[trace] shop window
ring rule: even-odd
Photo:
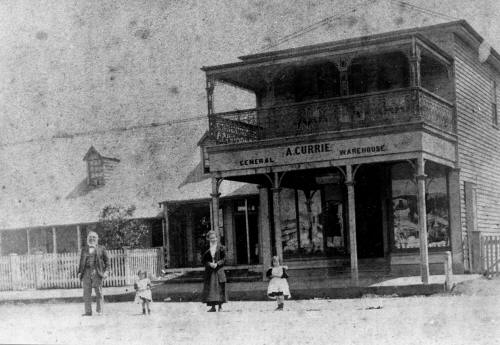
[[[447,169],[443,166],[428,161],[425,172],[427,176],[426,185],[426,200],[427,220],[428,242],[429,247],[450,247],[449,228],[449,199],[447,185]]]
[[[287,189],[285,188],[281,190],[280,194],[281,208],[280,206],[281,217],[283,252],[286,257],[298,253],[300,248],[297,227],[297,223],[296,206],[295,202],[296,198],[294,189]]]
[[[324,194],[330,194],[326,189],[306,190],[283,189],[281,193],[281,210],[282,238],[283,252],[285,257],[322,256],[344,253],[344,227],[343,204],[333,198],[325,198]]]
[[[406,249],[418,249],[420,245],[418,218],[417,182],[414,178],[414,173],[413,169],[409,163],[399,163],[392,166],[391,170],[393,229],[393,241],[395,249],[403,250]],[[432,248],[445,247],[449,247],[450,243],[449,234],[449,209],[446,168],[431,162],[427,162],[425,172],[427,176],[426,181],[426,207],[427,217],[428,247]]]
[[[321,220],[322,207],[321,202],[321,194],[319,190],[315,190],[311,191],[298,191],[298,212],[299,216],[300,238],[301,249],[303,253],[312,255],[323,254],[324,252],[323,235],[323,226]]]

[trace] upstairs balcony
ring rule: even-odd
[[[447,133],[455,133],[455,120],[453,99],[452,58],[420,34],[405,34],[387,37],[383,35],[285,51],[246,56],[238,63],[204,68],[207,75],[207,89],[209,128],[210,134],[216,144],[230,144],[352,130],[364,128],[398,126],[409,124],[425,123]],[[215,85],[222,85],[235,87],[251,92],[256,106],[250,109],[229,111],[215,111]],[[232,94],[223,92],[221,99],[229,103],[229,108],[239,108]]]
[[[250,142],[269,139],[321,133],[371,127],[425,122],[447,132],[454,132],[454,108],[452,103],[421,87],[411,87],[394,90],[376,92],[365,94],[286,104],[277,106],[219,113],[209,115],[209,128],[211,136],[219,144]]]

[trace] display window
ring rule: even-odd
[[[343,192],[338,186],[324,185],[312,190],[282,189],[280,196],[281,206],[282,242],[284,256],[288,258],[342,255],[346,254],[345,246],[346,242],[345,234]]]
[[[413,167],[408,162],[393,164],[391,170],[392,208],[393,240],[393,245],[395,250],[417,249],[420,248],[420,241],[418,221],[418,209],[417,184]],[[426,178],[426,203],[428,242],[428,248],[446,248],[450,246],[449,212],[449,199],[447,187],[447,168],[432,162],[427,162],[425,170]]]

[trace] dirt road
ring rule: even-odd
[[[290,344],[465,344],[500,344],[500,306],[498,296],[435,296],[431,297],[390,298],[367,298],[351,300],[325,300],[291,301],[286,304],[286,311],[275,313],[273,302],[230,302],[222,313],[207,313],[205,307],[198,303],[154,303],[152,316],[142,316],[138,305],[130,303],[106,304],[104,316],[82,317],[83,306],[79,304],[56,304],[0,305],[0,343],[42,343],[89,344]]]

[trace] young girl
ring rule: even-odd
[[[151,285],[151,281],[147,276],[147,272],[139,270],[138,273],[138,279],[134,285],[136,292],[135,303],[142,303],[142,313],[146,315],[146,307],[149,315],[151,313],[150,306],[150,302],[152,302]]]
[[[271,279],[269,283],[267,293],[268,297],[277,300],[277,306],[276,310],[283,310],[284,303],[284,299],[287,299],[291,297],[287,280],[288,276],[286,272],[287,266],[281,266],[278,257],[275,255],[272,259],[272,267],[267,271],[266,276]]]

